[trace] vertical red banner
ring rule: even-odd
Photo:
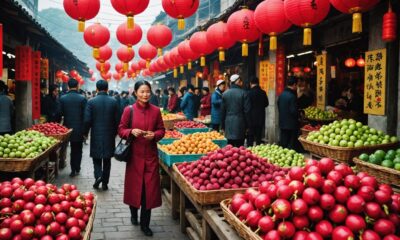
[[[3,52],[2,54],[3,50],[3,26],[4,25],[0,24],[0,78],[2,78],[3,70]]]
[[[38,119],[40,119],[40,110],[41,112],[40,105],[40,86],[41,66],[41,53],[40,51],[36,51],[32,53],[32,91],[32,118],[33,120]]]
[[[31,81],[32,79],[32,49],[28,46],[17,46],[15,51],[15,57],[16,55],[15,62],[15,80],[20,81]]]
[[[276,52],[276,95],[278,96],[283,92],[285,85],[285,51],[283,46],[278,46],[278,48]]]

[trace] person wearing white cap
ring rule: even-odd
[[[211,97],[211,126],[215,131],[219,131],[220,130],[221,120],[221,113],[222,95],[225,90],[226,86],[225,80],[219,79],[216,84],[216,89],[214,92]]]
[[[243,146],[250,120],[251,103],[246,91],[242,89],[243,85],[243,81],[238,74],[235,74],[230,77],[231,88],[224,93],[222,97],[221,118],[222,129],[225,131],[225,136],[230,144],[236,147]]]

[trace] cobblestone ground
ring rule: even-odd
[[[153,238],[144,236],[140,230],[140,227],[131,225],[129,208],[122,202],[123,196],[123,181],[125,170],[125,164],[112,159],[111,176],[109,186],[109,190],[104,192],[100,190],[95,191],[92,187],[94,181],[92,160],[89,156],[89,145],[84,145],[83,150],[82,169],[80,175],[73,178],[69,177],[70,172],[69,161],[69,152],[67,156],[67,166],[60,173],[55,183],[58,186],[68,182],[77,185],[80,191],[94,191],[97,195],[98,201],[95,220],[91,237],[92,240],[101,239],[113,240],[120,239],[133,239],[137,240],[146,239],[167,239],[171,240],[188,239],[185,235],[180,232],[178,221],[173,220],[170,213],[170,207],[164,200],[161,208],[153,209],[150,227],[154,233]]]

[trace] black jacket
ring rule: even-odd
[[[44,100],[45,103],[44,104],[45,109],[44,110],[44,115],[46,115],[47,122],[57,122],[57,123],[61,122],[61,112],[59,99],[50,94],[46,96]]]
[[[93,158],[110,158],[113,156],[115,148],[115,139],[119,122],[119,107],[116,100],[104,92],[99,92],[96,97],[89,100],[86,107],[84,121],[84,131],[86,135],[91,128],[90,151],[90,156]]]
[[[72,128],[73,130],[70,139],[71,142],[79,142],[83,141],[83,126],[84,114],[87,101],[85,97],[80,94],[75,90],[71,90],[60,98],[61,114],[64,118],[64,125],[68,128]]]
[[[291,130],[295,130],[299,129],[299,115],[297,99],[297,93],[289,88],[285,88],[285,89],[279,97],[278,100],[279,122],[280,128],[282,129]]]
[[[237,140],[245,138],[246,130],[249,126],[249,122],[251,121],[250,116],[251,105],[250,100],[246,91],[242,89],[237,85],[233,84],[230,89],[223,93],[222,99],[221,112],[221,121],[222,127],[225,131],[225,137],[230,140]]]
[[[248,96],[249,96],[251,104],[251,110],[250,114],[251,120],[249,125],[252,127],[263,127],[265,124],[265,115],[266,113],[265,108],[268,107],[269,103],[267,95],[265,91],[260,88],[261,87],[257,85],[249,90]]]

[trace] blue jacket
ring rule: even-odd
[[[184,95],[184,96],[180,105],[181,110],[183,111],[185,115],[188,120],[194,120],[192,119],[196,116],[195,112],[194,95],[195,94],[188,92]]]
[[[211,124],[221,124],[221,109],[222,99],[222,95],[221,91],[217,88],[211,97]]]
[[[279,127],[282,129],[291,130],[295,130],[299,129],[299,115],[297,103],[297,93],[294,91],[288,88],[286,88],[279,97],[277,102],[279,114]]]
[[[64,117],[64,125],[68,128],[72,128],[73,130],[70,139],[71,142],[79,142],[83,141],[83,127],[84,113],[87,101],[84,96],[80,94],[75,90],[71,90],[60,98],[61,113]]]

